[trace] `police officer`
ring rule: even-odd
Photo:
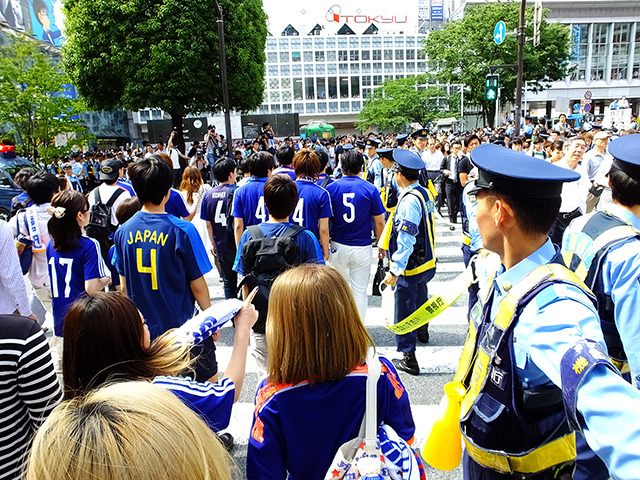
[[[383,186],[382,171],[383,168],[376,150],[380,146],[380,141],[376,138],[368,138],[365,143],[365,149],[366,153],[365,158],[367,163],[366,176],[366,180],[374,185],[380,192]]]
[[[614,157],[613,165],[608,174],[612,192],[613,202],[606,210],[574,219],[565,232],[562,247],[565,264],[583,278],[598,300],[598,309],[601,325],[609,355],[618,369],[640,389],[640,187],[640,135],[627,135],[613,141],[608,149]],[[585,446],[578,451],[579,462],[574,479],[606,479],[610,476],[605,466]]]
[[[605,462],[615,479],[636,479],[640,470],[640,421],[636,415],[640,404],[640,393],[622,379],[606,354],[604,339],[599,325],[595,299],[576,275],[562,265],[562,258],[548,238],[548,233],[560,208],[562,183],[579,180],[578,173],[487,143],[473,150],[471,158],[479,170],[476,188],[469,193],[476,195],[478,227],[485,247],[499,255],[502,263],[482,304],[474,309],[468,337],[455,379],[463,384],[465,393],[461,403],[460,424],[466,447],[464,462],[464,479],[533,479],[571,478],[575,460],[575,435],[579,431]]]
[[[435,230],[434,203],[431,193],[419,184],[418,180],[420,172],[424,165],[421,159],[416,153],[402,149],[396,149],[393,154],[396,181],[401,190],[396,209],[393,216],[388,221],[392,222],[388,247],[391,258],[391,267],[384,280],[387,285],[396,286],[395,299],[394,323],[398,323],[418,309],[428,298],[427,283],[435,275]],[[416,331],[396,336],[397,350],[403,353],[403,358],[392,360],[397,368],[412,375],[419,375],[420,369],[415,355],[417,335]],[[428,330],[426,325],[420,332],[421,341],[428,342]]]

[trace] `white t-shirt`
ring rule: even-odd
[[[98,188],[100,197],[102,203],[106,204],[114,193],[119,190],[124,190],[124,192],[118,196],[111,209],[111,223],[114,227],[119,225],[117,220],[116,213],[118,207],[124,200],[131,197],[130,193],[117,185],[107,185],[106,183],[102,183]],[[95,194],[93,190],[88,196],[88,199],[90,207],[95,204]]]
[[[50,203],[34,206],[27,208],[25,212],[22,212],[10,219],[9,225],[15,238],[18,232],[31,237],[34,242],[32,247],[33,253],[33,259],[28,274],[29,279],[35,288],[49,287],[50,283],[46,253],[46,246],[49,241],[50,237],[47,224],[51,216],[46,210]],[[35,215],[36,226],[30,228],[27,232],[27,227],[29,223],[29,216],[25,225],[25,214],[31,216]],[[40,239],[36,240],[33,234],[34,227],[37,231]]]
[[[176,170],[180,169],[179,154],[177,149],[173,148],[172,147],[169,151],[169,155],[172,161],[173,167],[171,167],[175,170]]]

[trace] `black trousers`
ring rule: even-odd
[[[449,218],[451,223],[457,223],[457,219],[460,208],[461,190],[457,182],[449,180],[446,180],[445,186],[446,196],[448,211]]]

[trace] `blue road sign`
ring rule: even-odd
[[[591,104],[585,104],[584,109],[585,112],[589,113],[591,110]]]
[[[499,46],[504,41],[506,34],[506,26],[504,22],[505,21],[501,21],[496,24],[496,25],[494,29],[494,40]]]
[[[577,103],[575,105],[574,103],[573,109],[574,111],[579,112],[581,108],[581,105]]]

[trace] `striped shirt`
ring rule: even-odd
[[[23,460],[35,431],[61,400],[62,392],[57,378],[46,338],[36,321],[22,317],[10,315],[0,315],[0,480],[19,479],[23,470]]]

